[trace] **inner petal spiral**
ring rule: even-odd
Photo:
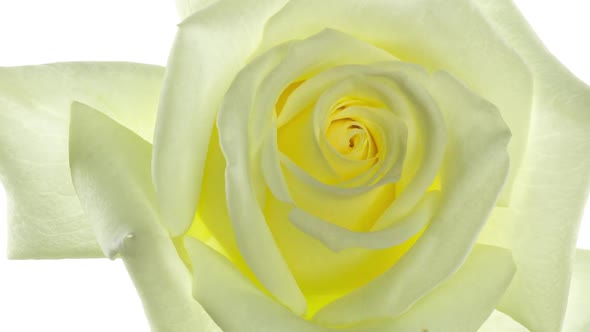
[[[371,135],[362,123],[349,119],[337,119],[330,121],[326,134],[326,137],[331,146],[344,156],[354,160],[364,160],[375,156],[375,149],[369,147],[373,147],[375,143]],[[372,155],[368,155],[370,151]]]
[[[342,112],[353,106],[362,105],[364,101],[356,100],[350,100],[344,99],[335,104],[331,113],[326,123],[325,136],[327,141],[331,147],[344,157],[350,160],[367,160],[377,158],[378,147],[371,131],[362,120],[346,116],[341,116]]]

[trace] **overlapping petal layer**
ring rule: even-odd
[[[308,242],[292,234],[287,234],[281,229],[291,209],[278,208],[274,197],[283,198],[286,204],[300,205],[295,196],[291,201],[291,193],[298,195],[307,195],[309,190],[292,190],[283,178],[284,174],[279,164],[274,107],[283,87],[287,87],[292,82],[338,65],[368,61],[382,61],[387,55],[375,49],[376,56],[371,57],[372,47],[340,33],[327,30],[308,40],[296,44],[281,46],[253,62],[240,74],[228,92],[219,115],[218,124],[222,147],[227,164],[226,186],[229,215],[233,228],[233,236],[236,240],[239,251],[262,284],[277,297],[277,293],[286,294],[287,287],[279,285],[290,280],[283,266],[273,238],[265,227],[270,227],[275,238],[279,232],[277,244],[288,257],[287,262],[293,270],[307,255],[303,252],[286,253],[285,248],[297,243],[302,245]],[[303,283],[301,272],[318,281],[331,279],[328,275],[335,275],[344,268],[353,269],[365,274],[362,280],[373,277],[392,263],[384,258],[388,256],[396,260],[409,246],[405,245],[383,252],[362,251],[355,250],[342,255],[336,260],[321,256],[325,261],[321,271],[311,268],[304,268],[305,271],[295,271],[295,276],[299,283]],[[220,227],[221,220],[204,220],[214,236],[219,235],[220,241],[228,248],[236,248],[229,237],[224,237],[219,231],[228,232],[231,227]],[[311,59],[305,56],[320,45],[333,45],[328,51],[313,58],[324,57],[322,61],[305,63]],[[445,127],[432,124],[425,128],[427,132],[435,137]],[[267,185],[273,194],[269,202],[265,201]],[[431,182],[437,169],[435,161],[434,166],[426,163],[434,172],[431,177]],[[377,261],[382,261],[379,268],[368,268]],[[352,208],[361,204],[352,197]],[[424,190],[431,184],[422,179]],[[206,181],[220,181],[207,175]],[[319,248],[320,252],[331,255],[328,250]],[[294,295],[279,296],[284,301]],[[329,205],[331,199],[325,199],[321,203]],[[360,281],[350,278],[356,287]],[[279,234],[286,234],[290,239],[285,239]],[[361,270],[359,263],[367,267]],[[260,172],[266,166],[267,172]],[[436,158],[436,153],[428,158]],[[312,249],[311,254],[318,256]],[[320,68],[313,64],[320,63]],[[209,210],[213,207],[202,207]],[[367,274],[367,269],[373,270]]]
[[[533,75],[534,82],[532,118],[526,153],[512,195],[514,199],[506,211],[493,214],[489,225],[497,229],[487,242],[504,245],[513,251],[518,270],[513,282],[499,307],[503,311],[533,331],[557,331],[562,326],[566,308],[579,225],[590,188],[590,103],[590,88],[567,71],[545,48],[510,1],[478,1],[472,2],[505,41],[525,60]]]
[[[250,113],[246,111],[255,103],[256,89],[263,79],[265,73],[273,68],[283,58],[286,47],[280,47],[262,57],[243,70],[229,90],[218,116],[217,126],[220,131],[220,144],[227,164],[225,174],[226,188],[225,197],[230,218],[236,242],[241,254],[263,286],[281,301],[299,314],[306,312],[306,304],[301,292],[286,264],[266,223],[257,189],[260,185],[261,177],[253,166],[250,146],[252,139],[249,133]]]
[[[277,297],[280,282],[289,280],[287,272],[291,272],[313,308],[311,313],[319,308],[313,294],[318,292],[330,300],[341,297],[318,312],[317,321],[332,325],[349,324],[364,320],[397,316],[454,272],[462,263],[496,201],[508,170],[506,148],[510,134],[496,109],[444,73],[430,74],[391,58],[390,63],[357,65],[372,53],[364,51],[359,58],[359,49],[372,50],[365,44],[336,31],[326,30],[307,40],[282,45],[262,55],[240,72],[226,95],[217,124],[222,149],[227,163],[226,184],[229,215],[240,252],[264,287]],[[335,174],[334,160],[329,161],[321,142],[327,134],[320,129],[329,116],[323,111],[339,99],[331,97],[332,102],[322,102],[322,91],[306,103],[301,96],[313,96],[306,84],[324,87],[324,91],[357,92],[350,100],[369,100],[376,105],[384,105],[407,123],[409,166],[390,182],[405,178],[404,189],[384,214],[398,219],[381,221],[379,213],[373,220],[381,223],[373,233],[347,233],[345,228],[327,229],[320,224],[314,228],[314,222],[322,222],[312,214],[327,208],[328,216],[339,215],[337,206],[346,209],[342,199],[349,199],[352,207],[362,211],[358,195],[385,187],[378,177],[369,177],[363,191],[352,185],[342,187],[325,180],[317,170],[300,168],[296,174],[292,170],[302,158],[293,157],[294,144],[317,149],[312,165],[325,165],[326,172]],[[440,206],[427,198],[428,213],[416,206],[432,185],[440,172]],[[324,79],[314,84],[314,78],[329,72],[328,76],[345,84],[333,91]],[[335,242],[334,248],[351,250],[334,253],[317,243],[317,239]],[[301,197],[316,197],[329,187],[314,204],[301,204]],[[284,90],[293,87],[279,111],[276,106]],[[307,236],[294,228],[287,219],[290,212],[295,225],[304,225]],[[410,247],[424,227],[424,233],[405,257],[391,267]],[[474,197],[475,191],[480,191],[472,206],[465,207],[465,197]],[[397,226],[399,239],[387,238],[378,232],[393,233]],[[394,141],[382,140],[382,152],[395,145]],[[322,52],[313,47],[317,43],[333,45]],[[390,130],[398,128],[382,119],[380,125]],[[268,279],[272,271],[282,271],[279,278]],[[368,244],[369,248],[389,248],[385,250],[362,249],[361,243]],[[410,107],[396,108],[403,104],[400,100],[410,100]],[[440,264],[432,265],[432,255],[436,254]],[[281,144],[281,134],[292,141]],[[356,84],[346,85],[350,75]],[[290,270],[284,270],[283,254]],[[293,296],[279,295],[281,302]],[[445,136],[449,136],[450,142],[445,148]],[[455,231],[461,234],[457,239],[452,235]],[[294,123],[296,127],[283,133]],[[362,277],[352,270],[362,271]],[[353,293],[341,296],[353,288]],[[394,166],[383,163],[380,167]],[[300,112],[293,105],[301,106]]]
[[[156,112],[163,73],[162,67],[128,63],[60,63],[36,66],[0,68],[0,177],[9,197],[8,234],[8,257],[20,259],[41,258],[103,257],[95,236],[83,213],[73,188],[68,167],[68,130],[71,102],[76,99],[100,110],[145,139],[151,141],[155,124]]]
[[[165,83],[162,94],[154,143],[153,176],[162,216],[162,221],[175,237],[189,230],[199,200],[208,145],[214,125],[216,115],[225,93],[237,73],[245,64],[259,43],[264,25],[268,18],[281,8],[287,0],[244,0],[214,1],[202,10],[194,13],[179,25],[179,28],[166,71]],[[188,3],[196,4],[195,0]]]
[[[528,137],[528,127],[532,102],[532,83],[530,73],[520,57],[490,25],[477,7],[469,1],[459,1],[451,5],[441,0],[421,0],[408,2],[403,0],[381,0],[360,2],[356,0],[330,0],[324,1],[305,0],[290,2],[267,22],[261,46],[257,50],[258,54],[274,46],[291,40],[307,38],[326,28],[335,29],[382,48],[401,60],[419,64],[430,70],[446,70],[460,80],[478,95],[490,101],[497,106],[509,127],[517,129],[508,147],[512,166],[506,186],[498,204],[507,205],[510,199],[511,187],[521,163]]]
[[[69,148],[72,179],[85,214],[92,225],[104,253],[111,258],[119,256],[123,259],[141,297],[153,331],[167,332],[172,331],[184,332],[199,331],[217,332],[221,331],[191,294],[190,273],[181,261],[169,235],[159,221],[155,195],[151,181],[151,145],[131,131],[90,107],[76,102],[72,106]]]
[[[386,272],[365,286],[354,291],[323,308],[314,319],[324,323],[337,324],[350,323],[378,317],[396,316],[408,309],[414,302],[452,274],[462,264],[465,253],[469,251],[495,203],[506,176],[508,167],[508,158],[505,148],[511,135],[495,107],[472,93],[445,72],[436,72],[423,83],[439,106],[447,124],[454,124],[447,127],[448,143],[441,171],[441,200],[439,209],[430,224],[408,253]]]
[[[490,246],[476,246],[464,265],[448,280],[418,302],[408,311],[398,318],[364,322],[354,326],[328,327],[317,325],[293,314],[255,287],[226,259],[198,241],[188,239],[186,245],[193,262],[201,262],[202,266],[194,265],[194,296],[203,305],[223,330],[227,332],[272,331],[297,332],[301,331],[320,332],[340,331],[357,332],[422,331],[470,331],[482,324],[494,307],[513,276],[514,265],[508,250]],[[473,292],[471,287],[477,287],[478,292]],[[480,273],[484,273],[487,278],[482,279]],[[227,303],[234,303],[230,310]],[[453,301],[447,301],[452,295]],[[471,314],[465,317],[467,310]]]

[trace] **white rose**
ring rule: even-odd
[[[548,54],[509,1],[439,1],[277,0],[178,1],[183,16],[165,74],[156,122],[154,115],[162,71],[158,68],[132,64],[59,64],[46,67],[7,68],[0,71],[0,111],[3,118],[0,152],[3,180],[17,207],[10,220],[13,237],[11,248],[13,257],[93,256],[92,237],[69,235],[70,243],[37,242],[35,246],[26,244],[44,237],[34,234],[45,227],[67,230],[85,214],[106,257],[122,257],[138,289],[154,331],[477,331],[496,307],[533,331],[558,331],[562,327],[570,282],[578,221],[588,192],[590,169],[590,91]],[[587,264],[581,270],[580,287],[588,287]],[[589,253],[578,254],[588,265]],[[583,327],[585,317],[573,318]]]

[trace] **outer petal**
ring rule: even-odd
[[[378,329],[378,331],[413,331],[446,332],[450,331],[465,332],[471,332],[480,327],[493,310],[511,281],[516,269],[509,250],[491,246],[481,245],[476,245],[464,265],[449,279],[412,306],[410,310],[400,317],[387,325],[387,329]],[[506,331],[499,329],[495,331]]]
[[[424,229],[438,208],[439,192],[433,191],[425,194],[421,202],[418,203],[415,209],[410,215],[406,216],[398,222],[382,230],[371,232],[355,232],[324,221],[299,209],[293,209],[289,216],[290,220],[299,228],[308,234],[313,235],[316,239],[321,241],[333,251],[340,251],[347,248],[359,248],[382,249],[401,244]]]
[[[150,174],[151,148],[150,144],[114,121],[85,105],[74,102],[72,106],[72,119],[70,129],[70,164],[73,183],[83,208],[93,227],[103,250],[110,257],[120,253],[143,301],[153,331],[220,331],[201,307],[191,296],[190,274],[179,257],[167,233],[159,223]]]
[[[568,298],[568,302],[563,331],[566,332],[577,332],[590,330],[590,315],[588,315],[588,308],[590,308],[590,251],[584,250],[577,250],[571,285]],[[498,311],[494,312],[478,332],[495,332],[499,331],[506,332],[526,332],[530,331],[513,320],[508,316]]]
[[[586,331],[590,330],[590,316],[588,312],[590,305],[590,251],[578,249],[576,253],[572,279],[569,294],[566,314],[563,331],[568,332]]]
[[[167,69],[160,108],[154,145],[153,175],[163,220],[174,235],[180,235],[188,229],[193,219],[200,194],[203,173],[208,146],[216,114],[226,91],[238,72],[243,66],[259,42],[265,21],[278,10],[286,0],[228,0],[216,2],[205,9],[196,13],[181,23],[171,55]]]
[[[218,1],[219,0],[176,0],[176,6],[179,14],[182,19],[186,18],[194,13],[207,7]]]
[[[530,329],[536,331],[555,331],[561,328],[566,306],[575,245],[579,224],[590,186],[590,88],[578,80],[549,54],[510,1],[477,0],[476,4],[502,37],[516,50],[530,67],[534,78],[534,106],[527,151],[520,173],[515,183],[509,213],[503,213],[510,219],[502,221],[492,219],[491,223],[513,224],[512,235],[499,232],[495,236],[498,243],[506,243],[512,247],[518,270],[513,282],[499,308]]]
[[[193,262],[194,272],[194,296],[199,300],[225,332],[264,332],[268,331],[295,332],[303,331],[310,332],[346,331],[352,332],[429,331],[472,331],[480,326],[493,309],[514,274],[514,265],[509,251],[495,247],[482,245],[476,246],[464,265],[448,280],[418,302],[407,312],[397,319],[391,320],[368,322],[354,327],[329,328],[316,325],[297,316],[271,299],[254,286],[228,261],[212,249],[198,241],[189,238],[186,242],[186,246]],[[227,303],[232,303],[231,310],[228,310]]]
[[[510,317],[495,309],[478,331],[479,332],[529,332],[529,330],[521,325]]]
[[[0,68],[0,176],[9,197],[9,228],[8,255],[12,258],[41,258],[98,257],[102,256],[92,231],[83,214],[71,183],[67,160],[68,127],[71,101],[76,99],[98,108],[145,139],[151,140],[155,120],[157,103],[163,72],[161,67],[127,63],[63,63],[47,65],[9,68]]]
[[[286,47],[280,47],[258,59],[240,73],[225,99],[217,121],[217,125],[220,131],[220,145],[227,163],[225,171],[226,187],[226,202],[237,244],[244,259],[263,286],[280,301],[297,313],[304,313],[306,309],[306,302],[296,281],[279,249],[267,222],[258,198],[256,194],[256,187],[260,179],[249,158],[252,143],[247,131],[244,127],[248,126],[250,114],[249,110],[254,102],[257,88],[266,73],[272,69],[283,58]]]
[[[274,300],[251,283],[232,263],[209,247],[197,240],[187,237],[185,243],[188,252],[192,261],[194,277],[193,289],[196,300],[203,305],[224,332],[273,332],[277,331],[286,332],[322,332],[326,330],[296,315],[291,311]]]

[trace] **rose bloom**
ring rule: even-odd
[[[590,318],[584,311],[590,285],[590,253],[574,250],[579,221],[588,192],[590,175],[590,89],[570,74],[545,49],[509,0],[406,1],[396,0],[178,0],[182,20],[166,68],[132,63],[65,63],[0,69],[0,174],[11,200],[9,254],[12,258],[121,257],[136,286],[153,331],[504,331],[513,330],[561,331],[567,309],[569,331],[582,331],[590,326]]]

